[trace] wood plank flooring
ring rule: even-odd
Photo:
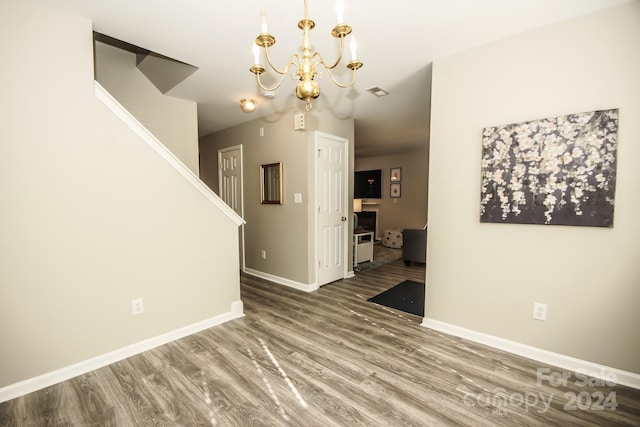
[[[246,316],[26,396],[0,404],[0,426],[206,426],[424,426],[455,425],[482,426],[601,426],[640,425],[640,391],[621,386],[583,387],[575,384],[579,377],[570,377],[566,385],[554,386],[545,381],[537,385],[536,368],[546,368],[542,364],[419,326],[422,318],[371,303],[366,300],[404,280],[424,281],[424,266],[405,266],[400,259],[384,266],[326,286],[313,293],[305,293],[248,276],[242,276],[242,295]],[[560,369],[548,366],[550,375],[563,373]]]

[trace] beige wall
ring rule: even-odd
[[[306,131],[293,131],[293,115],[300,111],[287,113],[275,118],[258,119],[200,138],[200,159],[201,177],[214,191],[218,192],[218,178],[217,153],[219,149],[242,144],[244,157],[245,267],[247,268],[306,285],[315,283],[315,265],[314,254],[315,236],[313,226],[314,213],[310,201],[314,199],[313,177],[313,131],[317,130],[353,141],[353,120],[338,120],[315,106],[311,113],[306,113]],[[262,205],[260,201],[259,170],[260,164],[283,162],[284,205]],[[302,193],[302,204],[294,204],[294,193]],[[261,259],[261,250],[267,251],[267,260]],[[353,144],[350,144],[350,158],[353,159]],[[264,128],[264,136],[260,137],[260,128]],[[351,159],[350,170],[353,164]]]
[[[433,71],[429,204],[429,224],[426,317],[450,324],[626,371],[640,373],[640,337],[637,328],[640,323],[640,220],[640,167],[640,3],[635,3],[529,32],[435,61]],[[611,228],[499,224],[480,224],[479,219],[481,136],[484,127],[607,108],[620,108],[615,226]],[[548,303],[548,319],[545,323],[531,318],[533,302]]]
[[[379,232],[382,233],[384,229],[396,227],[403,228],[423,228],[427,221],[427,202],[428,196],[427,192],[428,166],[427,142],[425,140],[424,149],[382,156],[356,158],[355,163],[355,171],[362,170],[382,169],[382,199],[373,199],[369,201],[375,205],[364,205],[362,210],[378,210]],[[390,198],[390,169],[395,167],[402,167],[401,198]]]
[[[0,388],[5,387],[231,311],[231,303],[240,300],[237,255],[237,227],[121,122],[94,95],[91,22],[54,11],[25,0],[0,1],[0,47],[5,61],[0,73],[3,90],[0,107],[4,125],[0,126],[0,192],[2,199],[0,219]],[[134,317],[131,313],[131,298],[144,297],[145,314]]]
[[[162,94],[154,85],[136,66],[136,54],[99,42],[95,42],[95,64],[96,80],[159,140],[192,171],[198,176],[199,170],[198,147],[197,103],[176,98]]]

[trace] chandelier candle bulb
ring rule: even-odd
[[[252,49],[254,57],[254,64],[259,65],[260,53],[259,47],[254,42]]]
[[[336,3],[337,23],[339,24],[344,23],[344,4],[342,0],[337,0]]]
[[[263,10],[260,15],[261,21],[261,33],[267,33],[268,31],[267,27],[266,14]]]

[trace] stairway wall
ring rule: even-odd
[[[95,42],[95,64],[96,80],[106,89],[159,140],[168,148],[195,174],[199,175],[197,107],[195,102],[165,95],[136,67],[136,54],[99,42]]]
[[[154,151],[94,96],[92,25],[88,20],[56,11],[26,0],[5,0],[0,3],[0,47],[5,63],[0,69],[2,125],[0,131],[0,302],[0,400],[15,391],[45,385],[86,363],[128,348],[147,348],[158,337],[230,314],[240,301],[237,224]],[[132,316],[131,299],[144,297],[144,315]]]

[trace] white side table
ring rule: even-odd
[[[355,266],[359,263],[367,261],[373,261],[373,252],[374,236],[374,232],[365,232],[361,233],[353,233],[353,258],[354,256],[353,266]]]

